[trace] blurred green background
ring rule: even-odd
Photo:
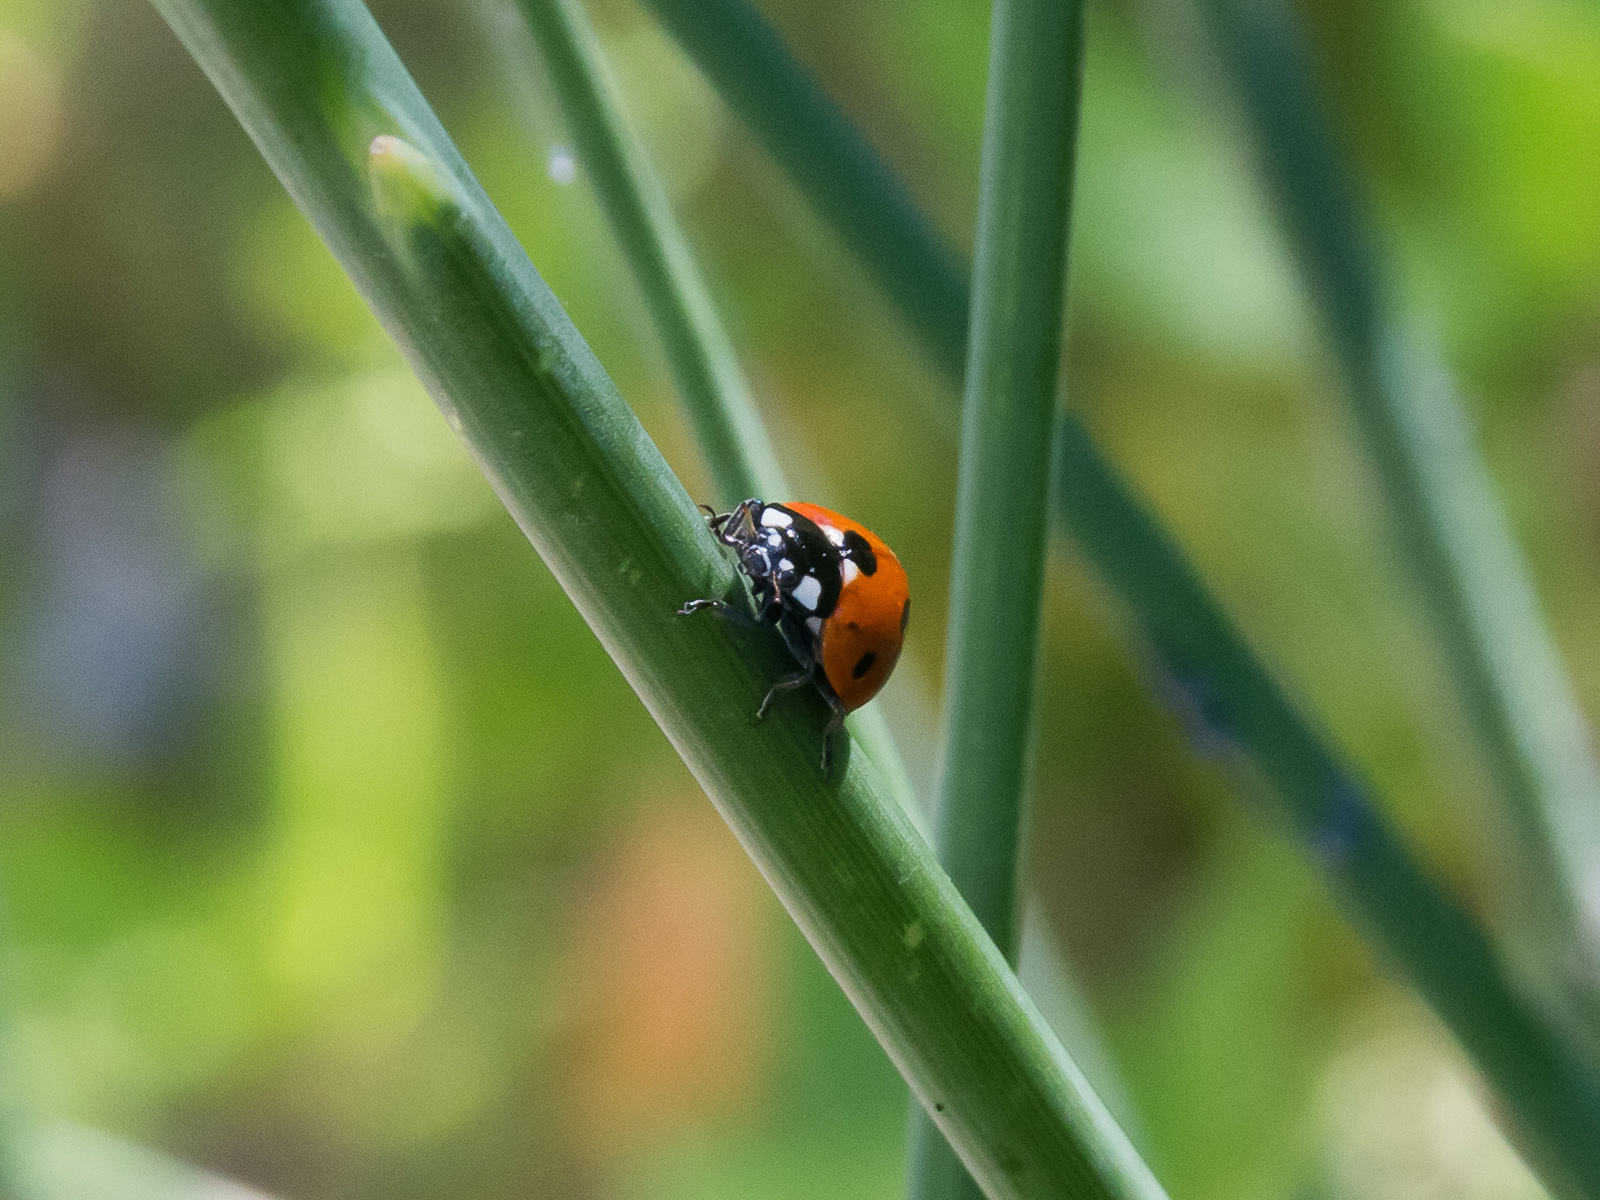
[[[0,0],[0,1060],[4,1107],[126,1136],[288,1197],[889,1198],[901,1190],[905,1089],[221,102],[150,7],[135,0]],[[1500,829],[1462,717],[1402,576],[1323,350],[1191,13],[1177,0],[1093,0],[1073,241],[1068,402],[1151,498],[1268,661],[1383,795],[1418,848],[1474,909],[1493,916]],[[1236,799],[1096,580],[1059,556],[1049,579],[1029,867],[1044,923],[1070,958],[1119,1072],[1136,1138],[1176,1200],[1305,1196],[1344,1200],[1509,1200],[1539,1193],[1492,1129],[1476,1083],[1437,1024],[1350,932],[1304,864]],[[1574,0],[1307,0],[1323,87],[1376,212],[1405,314],[1444,347],[1586,706],[1600,713],[1600,6]],[[931,782],[954,475],[950,395],[863,275],[645,13],[623,0],[592,5],[635,124],[662,170],[794,476],[813,498],[865,520],[900,552],[918,597],[909,655],[882,701],[927,794]],[[515,20],[494,0],[383,0],[375,13],[533,258],[693,492],[705,480],[642,307],[582,178]],[[901,172],[955,245],[972,236],[988,6],[954,0],[764,0],[766,12]]]

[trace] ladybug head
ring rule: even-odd
[[[760,516],[766,505],[761,499],[751,498],[741,503],[728,513],[713,515],[709,522],[713,532],[726,544],[742,550],[756,544],[762,537],[759,522]]]

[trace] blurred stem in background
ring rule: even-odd
[[[1051,438],[1061,357],[1069,222],[1083,63],[1082,0],[996,0],[992,8],[985,115],[945,661],[943,758],[935,814],[935,838],[940,861],[1003,953],[1015,964],[1019,943],[1017,869],[1026,796],[1034,679],[1050,500]],[[907,1185],[909,1200],[975,1200],[981,1193],[931,1121],[912,1111]]]
[[[1058,517],[1135,616],[1177,693],[1248,772],[1264,776],[1282,817],[1314,864],[1326,874],[1358,924],[1392,956],[1456,1035],[1500,1097],[1548,1182],[1600,1198],[1600,1079],[1587,1055],[1518,992],[1484,933],[1422,870],[1379,814],[1364,785],[1344,767],[1263,668],[1164,529],[1095,448],[1081,422],[1065,412],[1056,427]],[[958,379],[966,333],[964,290],[949,253],[907,199],[904,189],[747,0],[649,0],[654,11],[866,266],[946,372]],[[885,261],[885,245],[915,261]],[[960,298],[961,302],[929,304],[929,295]]]
[[[1591,732],[1543,618],[1534,588],[1446,370],[1410,343],[1392,316],[1371,224],[1314,84],[1311,55],[1291,6],[1259,0],[1199,0],[1295,254],[1343,372],[1346,396],[1384,487],[1404,558],[1412,569],[1495,783],[1520,838],[1521,863],[1513,881],[1525,891],[1520,924],[1555,925],[1556,944],[1539,939],[1543,962],[1518,964],[1556,975],[1595,1039],[1600,1039],[1600,779]]]
[[[992,1197],[1103,1197],[1107,1200],[1162,1200],[1162,1188],[1081,1078],[872,765],[848,753],[834,778],[819,778],[815,759],[825,715],[820,699],[787,705],[754,728],[747,717],[786,657],[776,640],[722,623],[675,618],[684,598],[730,595],[739,580],[691,501],[474,178],[367,10],[355,0],[295,0],[263,7],[252,0],[159,0],[158,6],[412,362],[516,519],[892,1058]]]
[[[550,74],[580,159],[641,290],[723,510],[751,496],[779,500],[798,499],[788,483],[729,340],[646,153],[626,126],[616,88],[609,78],[598,41],[578,0],[517,0]],[[907,813],[916,814],[917,806],[910,778],[877,704],[851,715],[849,727],[891,784]]]

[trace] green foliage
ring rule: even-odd
[[[978,1178],[998,1198],[1081,1194],[1159,1198],[1160,1188],[1063,1052],[874,769],[853,755],[830,778],[818,776],[819,701],[790,706],[755,730],[746,717],[780,667],[773,639],[675,612],[689,597],[736,595],[733,572],[688,497],[465,166],[360,3],[310,4],[271,14],[226,0],[175,1],[162,10],[380,315],[521,526],[764,872],[795,919]]]
[[[0,2],[0,877],[12,928],[4,1101],[44,1121],[14,1160],[51,1172],[69,1195],[226,1187],[79,1127],[115,1130],[284,1196],[885,1197],[900,1187],[905,1087],[556,581],[539,562],[344,275],[168,31],[147,8],[82,0]],[[1295,272],[1239,151],[1260,96],[1222,114],[1204,31],[1160,5],[1091,5],[1074,232],[1066,460],[1084,467],[1057,504],[1079,552],[1052,555],[1046,578],[1028,862],[1048,936],[1062,934],[1138,1110],[1134,1140],[1185,1200],[1311,1191],[1344,1200],[1399,1200],[1421,1188],[1481,1200],[1539,1195],[1484,1118],[1478,1085],[1432,1015],[1385,973],[1421,978],[1458,1030],[1515,1033],[1544,1002],[1555,942],[1514,917],[1549,883],[1491,800],[1496,785],[1359,460]],[[592,5],[598,41],[798,491],[866,519],[901,552],[918,595],[910,655],[882,700],[919,789],[930,795],[956,461],[953,416],[967,338],[960,257],[975,218],[988,10],[951,1],[841,6],[766,0],[729,24],[708,1],[671,20],[765,37],[767,86],[723,104],[642,4]],[[1381,254],[1384,320],[1437,335],[1581,701],[1595,696],[1593,340],[1600,17],[1580,3],[1346,5],[1297,3],[1312,40],[1266,98],[1292,96],[1310,63]],[[531,258],[694,499],[718,492],[631,257],[608,235],[601,178],[538,84],[486,68],[526,52],[515,15],[444,0],[385,0],[375,12]],[[812,173],[755,145],[777,142],[764,102],[828,97],[832,136],[806,142],[814,165],[848,141],[847,168]],[[365,151],[379,127],[340,138],[355,200],[372,203]],[[1510,1037],[1475,1050],[1513,1072],[1534,1060]],[[1510,1007],[1460,1008],[1468,977]],[[1465,974],[1438,948],[1465,929]],[[783,77],[787,41],[816,74]],[[1279,834],[1252,829],[1236,796]]]

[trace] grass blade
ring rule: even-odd
[[[1535,1150],[1545,1175],[1579,1183],[1582,1193],[1600,1198],[1600,1078],[1509,980],[1484,932],[1421,869],[1378,812],[1364,784],[1346,769],[1261,665],[1167,533],[1093,444],[1082,424],[1069,413],[1059,416],[1055,436],[1058,518],[1134,615],[1166,672],[1243,763],[1266,780],[1280,817],[1328,880],[1359,927],[1383,948],[1451,1029],[1504,1102],[1502,1112]],[[898,186],[881,184],[888,168],[858,163],[866,144],[854,127],[834,142],[840,115],[747,0],[650,0],[651,7],[849,245],[859,249],[883,223],[911,222],[893,241],[920,262],[887,270],[862,253],[876,280],[934,357],[956,379],[961,367],[949,346],[965,338],[965,298],[952,261]],[[905,281],[942,273],[947,280],[938,293],[962,295],[962,304],[930,306]]]
[[[1600,1033],[1600,776],[1592,735],[1541,614],[1537,596],[1446,372],[1406,345],[1389,312],[1369,221],[1313,85],[1309,53],[1291,12],[1276,5],[1201,0],[1230,82],[1240,99],[1263,171],[1278,203],[1291,247],[1318,303],[1344,376],[1346,396],[1382,480],[1397,531],[1491,772],[1522,840],[1523,882],[1536,915],[1556,922],[1564,944],[1545,948],[1568,988],[1580,990],[1580,1012]]]
[[[596,36],[577,0],[516,0],[545,62],[580,159],[642,292],[722,506],[728,508],[752,495],[777,500],[799,499],[788,484],[736,356],[646,153],[626,126],[617,92],[608,75]],[[877,705],[870,705],[848,719],[852,732],[887,778],[903,806],[913,809],[916,802],[908,773]]]
[[[261,3],[256,0],[159,0],[158,6],[400,344],[537,549],[735,831],[792,915],[971,1169],[993,1197],[1161,1197],[1159,1186],[1054,1040],[1004,962],[869,763],[848,750],[834,779],[822,779],[816,763],[825,705],[801,695],[759,727],[748,719],[768,681],[785,667],[782,647],[759,631],[672,616],[684,598],[735,594],[739,581],[692,504],[473,178],[364,7],[352,0]]]
[[[1034,676],[1050,499],[1050,447],[1063,331],[1068,227],[1083,61],[1082,0],[995,0],[992,15],[971,322],[965,382],[946,661],[944,754],[936,811],[936,844],[941,863],[997,944],[1014,964],[1018,947],[1017,861],[1023,817]],[[979,1192],[928,1120],[913,1113],[908,1182],[910,1200],[956,1200]]]

